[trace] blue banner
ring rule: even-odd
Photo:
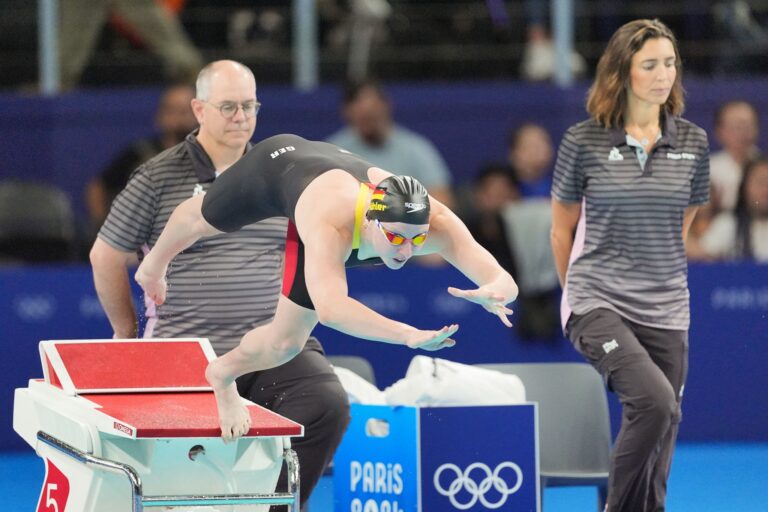
[[[537,463],[536,417],[534,405],[490,407],[446,407],[421,409],[421,449],[422,511],[462,511],[513,510],[517,512],[537,512],[539,508],[538,493],[539,483]]]
[[[680,438],[689,441],[768,441],[768,412],[763,394],[768,387],[768,374],[764,367],[768,357],[768,265],[692,265],[689,274],[691,296],[690,367],[685,392]],[[42,376],[36,344],[43,339],[86,339],[112,337],[112,332],[94,291],[90,268],[84,265],[67,267],[5,267],[0,270],[0,328],[3,352],[0,365],[0,446],[18,448],[24,444],[12,431],[11,422],[13,388],[27,386],[27,380]],[[582,361],[566,339],[523,340],[494,317],[475,305],[450,296],[446,291],[447,286],[472,287],[471,283],[454,269],[446,267],[435,268],[410,265],[397,272],[381,269],[349,269],[348,276],[350,293],[383,314],[420,328],[435,329],[451,323],[459,323],[455,347],[440,352],[439,357],[469,364],[511,362]],[[402,378],[415,351],[402,347],[356,339],[320,326],[315,331],[329,354],[348,354],[364,356],[373,365],[378,385],[383,388]],[[617,403],[612,399],[612,423],[615,432],[620,420]]]
[[[539,512],[539,487],[535,405],[529,404],[516,406],[480,407],[443,407],[429,408],[354,405],[351,410],[351,422],[334,459],[334,509],[338,512],[378,512],[463,511],[514,510],[520,512]]]
[[[351,421],[334,458],[334,510],[338,512],[416,512],[418,501],[418,409],[410,407],[369,406],[354,404],[351,410]]]

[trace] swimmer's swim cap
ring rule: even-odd
[[[381,181],[376,187],[372,195],[367,215],[367,219],[376,219],[382,222],[399,222],[418,225],[423,224],[429,224],[430,204],[428,193],[425,187],[413,177],[393,175]]]

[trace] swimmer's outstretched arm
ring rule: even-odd
[[[508,327],[513,326],[507,316],[513,313],[506,305],[516,299],[519,291],[516,282],[510,274],[502,268],[493,256],[475,240],[461,220],[444,205],[434,201],[428,243],[434,250],[476,284],[479,288],[472,290],[462,290],[452,287],[448,287],[448,292],[457,297],[479,304],[490,313],[494,314]]]
[[[174,210],[156,243],[149,253],[144,258],[135,275],[136,280],[144,290],[147,295],[157,304],[161,304],[165,301],[166,288],[165,275],[170,261],[178,254],[203,236],[209,236],[222,233],[206,222],[202,215],[201,209],[204,195],[200,194],[184,201]]]
[[[336,330],[355,337],[428,350],[436,350],[453,346],[456,342],[449,337],[459,329],[457,324],[445,326],[437,330],[422,330],[404,323],[387,318],[348,296],[348,290],[344,265],[347,249],[347,244],[334,227],[326,225],[314,227],[303,236],[305,247],[305,275],[307,287],[320,323]]]

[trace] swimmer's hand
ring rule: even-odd
[[[167,282],[165,276],[165,268],[162,271],[156,272],[151,269],[147,256],[138,268],[135,274],[136,281],[141,286],[145,293],[156,305],[160,305],[164,303],[166,297],[167,287]]]
[[[444,348],[453,347],[456,341],[450,338],[459,328],[458,324],[453,324],[449,326],[445,326],[439,330],[415,330],[410,333],[406,340],[406,345],[411,348],[417,349],[421,349],[429,351],[436,351]]]
[[[503,295],[485,287],[481,287],[473,290],[461,290],[454,287],[449,287],[448,292],[455,297],[461,298],[480,305],[487,311],[497,316],[505,326],[512,328],[512,324],[507,315],[512,315],[514,312],[505,305],[512,300],[506,300]]]

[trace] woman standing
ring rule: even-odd
[[[684,240],[698,206],[709,201],[709,149],[705,131],[680,117],[684,107],[680,59],[675,37],[666,25],[657,20],[636,20],[622,26],[612,37],[599,62],[586,105],[590,118],[569,128],[559,148],[552,190],[553,224],[551,238],[556,265],[564,291],[561,311],[564,330],[578,351],[603,375],[610,389],[617,393],[623,407],[622,425],[612,453],[606,511],[663,511],[670,464],[681,415],[680,406],[687,371],[689,298]]]

